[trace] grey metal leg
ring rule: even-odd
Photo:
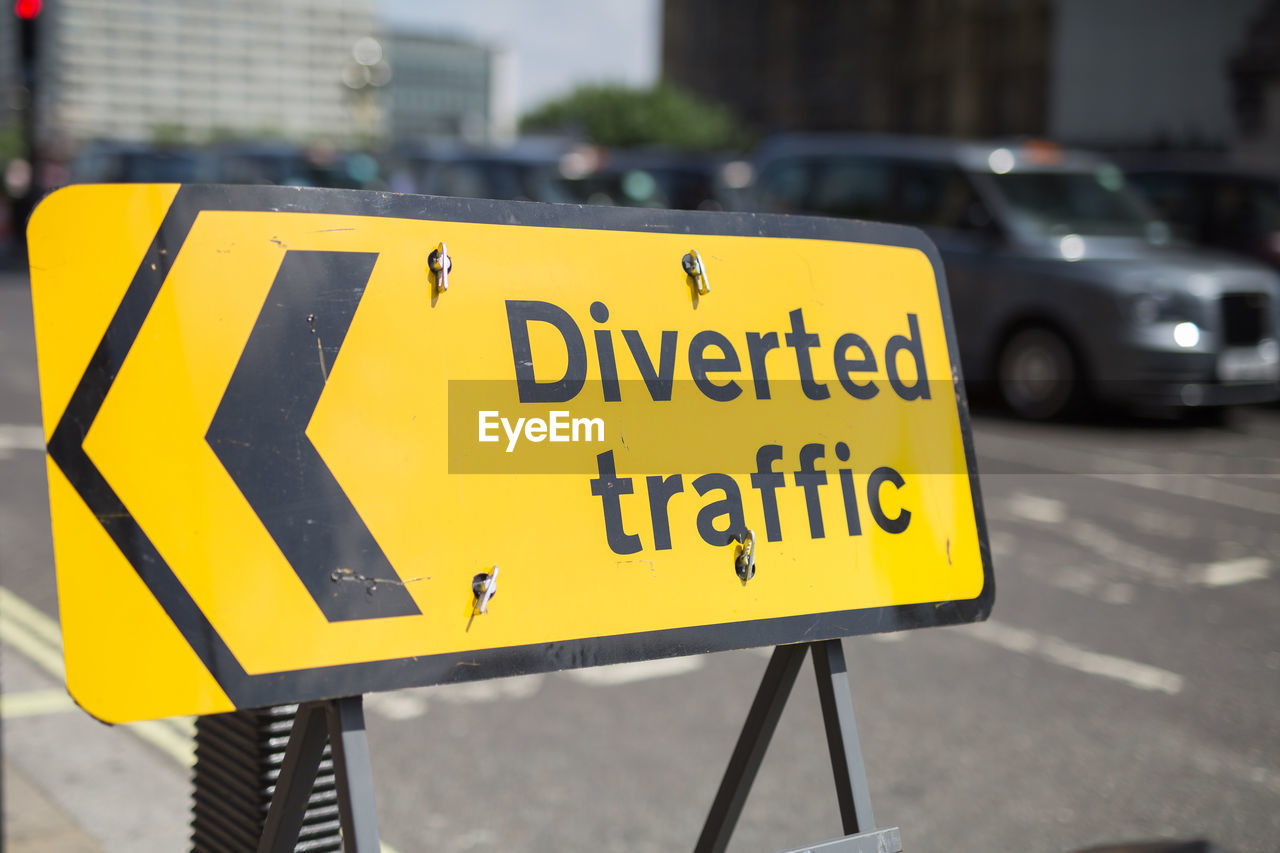
[[[301,705],[298,709],[258,847],[258,853],[292,853],[301,830],[310,795],[323,754],[327,739],[325,702],[314,702]]]
[[[344,853],[378,853],[380,848],[371,767],[360,696],[304,704],[299,707],[259,843],[257,853],[292,853],[298,841],[309,800],[326,744],[331,745]]]
[[[695,853],[721,853],[725,850],[800,669],[809,646],[805,644],[777,646],[767,667],[695,849]]]
[[[875,830],[875,823],[854,713],[848,676],[841,641],[837,639],[813,643],[813,659],[844,832],[849,835]]]
[[[361,696],[340,698],[327,703],[329,737],[337,781],[338,802],[345,853],[378,853],[380,846],[371,765],[365,728]]]

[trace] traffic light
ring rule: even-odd
[[[14,0],[13,13],[18,25],[19,61],[21,86],[25,89],[25,96],[21,99],[18,111],[18,119],[25,145],[29,178],[20,186],[8,186],[9,191],[13,192],[13,215],[16,222],[23,223],[28,219],[40,192],[37,158],[36,133],[37,92],[39,64],[39,37],[38,26],[44,0]]]
[[[20,61],[25,85],[29,90],[34,86],[38,54],[38,21],[43,5],[43,0],[14,0],[13,11],[18,20],[19,26]]]

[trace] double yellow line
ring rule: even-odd
[[[22,653],[38,667],[65,685],[65,669],[63,660],[60,628],[56,622],[5,587],[0,586],[0,642]],[[185,767],[193,767],[195,758],[193,717],[178,717],[163,720],[132,723],[124,727]],[[64,686],[0,695],[0,717],[5,719],[71,711],[77,707]],[[390,845],[382,843],[382,853],[397,853]]]
[[[0,641],[15,649],[56,680],[65,683],[65,669],[63,661],[60,629],[56,622],[8,589],[0,586]],[[194,765],[194,717],[179,717],[164,720],[133,723],[124,727],[185,767]],[[0,695],[0,714],[4,719],[69,711],[77,707],[65,688],[51,688]]]

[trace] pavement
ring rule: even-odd
[[[0,717],[3,721],[3,850],[13,853],[111,853],[134,850],[182,850],[188,848],[192,727],[190,718],[121,726],[102,725],[76,706],[64,687],[59,631],[54,620],[0,586]],[[103,796],[104,779],[126,789],[125,796]]]
[[[6,761],[4,767],[5,850],[15,853],[95,853],[106,850],[83,830],[71,815],[46,794],[31,777],[20,768]]]

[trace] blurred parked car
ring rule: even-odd
[[[1168,226],[1152,217],[1146,204],[1129,188],[1119,168],[1089,154],[1066,151],[1047,143],[972,143],[928,138],[812,135],[779,137],[766,142],[758,152],[755,203],[760,210],[853,217],[916,225],[931,235],[944,262],[963,367],[970,385],[993,386],[1010,409],[1027,418],[1051,418],[1089,399],[1117,405],[1197,406],[1266,401],[1280,395],[1280,280],[1273,271],[1244,260],[1173,244]]]
[[[86,145],[73,160],[70,169],[70,181],[74,183],[185,183],[208,182],[216,179],[218,171],[215,159],[207,151],[169,146],[134,143],[99,142]]]
[[[1262,175],[1224,166],[1147,160],[1125,165],[1130,182],[1151,202],[1158,214],[1173,227],[1176,235],[1197,243],[1252,256],[1280,270],[1280,177]]]
[[[387,157],[391,190],[401,192],[472,198],[553,202],[570,202],[575,200],[563,185],[562,158],[570,151],[564,143],[534,139],[521,141],[511,146],[496,148],[481,148],[443,143],[400,149]]]
[[[210,148],[113,142],[100,142],[86,145],[72,161],[69,180],[76,183],[218,183],[378,189],[383,188],[378,161],[368,154],[344,152],[325,147],[308,148],[288,143],[229,143]]]
[[[731,162],[722,156],[655,150],[616,150],[573,143],[562,139],[534,137],[505,147],[481,148],[441,143],[400,149],[388,157],[391,188],[395,191],[460,197],[659,208],[717,210],[736,205],[728,199],[743,186],[740,176],[748,164]]]
[[[381,189],[386,187],[380,179],[380,167],[376,159],[369,154],[338,151],[326,146],[304,147],[288,143],[232,143],[217,147],[213,153],[217,163],[216,182],[232,184],[265,184],[291,186],[360,189]]]
[[[726,206],[726,196],[733,188],[726,185],[724,174],[728,160],[722,156],[659,150],[623,150],[591,149],[581,152],[587,167],[581,170],[564,169],[567,188],[577,201],[584,203],[636,207],[694,210],[723,210]]]

